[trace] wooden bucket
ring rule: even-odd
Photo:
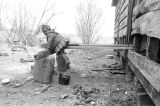
[[[55,72],[54,66],[55,60],[54,56],[48,56],[35,60],[34,69],[34,73],[33,71],[34,75],[34,81],[40,82],[46,84],[50,84],[52,81],[53,75]]]

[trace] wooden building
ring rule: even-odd
[[[156,106],[160,106],[160,54],[160,0],[112,0],[112,6],[115,6],[115,21],[114,34],[115,44],[122,44],[126,45],[130,44],[133,45],[134,49],[133,51],[129,51],[126,57],[127,63],[132,70],[134,72],[135,76],[143,87],[152,100]]]

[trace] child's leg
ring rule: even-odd
[[[61,51],[60,50],[57,54],[57,58],[56,56],[57,61],[57,65],[59,73],[65,73],[67,70],[68,69],[70,68],[70,63],[69,59],[64,52],[64,50]]]

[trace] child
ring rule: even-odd
[[[70,62],[64,51],[68,44],[69,44],[69,40],[65,38],[61,35],[59,33],[55,32],[55,29],[51,29],[49,25],[42,25],[42,31],[46,37],[47,39],[47,43],[48,44],[42,45],[46,48],[50,55],[51,54],[56,53],[57,64],[59,73],[62,75],[66,73],[67,69],[71,68],[70,67]]]

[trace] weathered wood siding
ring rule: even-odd
[[[119,24],[120,24],[119,28],[120,26],[119,31],[119,37],[122,37],[126,35],[127,28],[127,24],[128,10],[128,1],[130,0],[123,0],[123,3],[121,9],[120,20]]]
[[[121,4],[122,0],[119,0],[116,6],[115,13],[115,19],[114,32],[114,37],[117,38],[118,38],[119,34],[118,35],[119,31],[118,33],[119,29],[119,22],[120,14],[119,16],[120,12]]]
[[[128,54],[129,61],[130,60],[133,64],[133,65],[137,67],[140,71],[147,79],[157,91],[160,91],[160,79],[159,74],[160,76],[160,70],[159,72],[160,68],[160,65],[157,63],[137,53],[133,52],[130,51]]]
[[[146,35],[151,37],[155,37],[159,39],[160,39],[160,0],[143,0],[141,3],[134,8],[132,20],[133,21],[132,24],[132,34],[136,34],[137,33],[142,35]]]
[[[157,63],[139,54],[132,51],[129,51],[127,56],[129,60],[128,63],[138,79],[141,83],[145,89],[156,105],[156,106],[160,106],[160,76],[159,78],[160,74],[160,65]]]
[[[126,36],[127,28],[127,23],[128,19],[127,21],[128,15],[128,6],[129,0],[119,0],[119,1],[116,6],[115,15],[115,21],[114,36],[116,38],[121,38],[125,36]]]

